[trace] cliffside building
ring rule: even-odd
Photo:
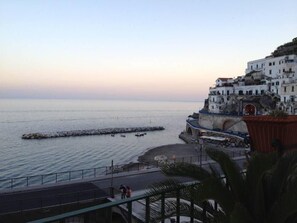
[[[268,56],[264,58],[248,62],[244,75],[233,78],[220,77],[215,81],[215,85],[209,88],[209,93],[208,97],[205,101],[204,108],[200,110],[198,116],[195,112],[187,122],[186,131],[179,136],[187,142],[195,141],[201,134],[206,132],[211,135],[226,135],[236,141],[238,139],[245,139],[247,134],[247,128],[241,117],[244,115],[260,115],[269,113],[273,109],[278,109],[283,110],[290,114],[297,114],[297,37],[290,42],[280,46]]]
[[[258,115],[267,113],[269,110],[277,108],[284,110],[290,114],[297,114],[297,37],[293,41],[277,48],[271,55],[262,59],[254,60],[247,63],[247,67],[245,71],[245,75],[234,78],[218,78],[216,81],[215,86],[210,88],[208,100],[208,113],[240,115],[251,114]],[[288,55],[287,52],[294,53]]]

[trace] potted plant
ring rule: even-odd
[[[274,151],[278,149],[283,150],[289,149],[294,147],[294,145],[297,145],[297,115],[289,115],[285,112],[281,110],[274,110],[267,115],[251,116],[244,116],[243,119],[246,123],[251,140],[252,149],[265,153]]]

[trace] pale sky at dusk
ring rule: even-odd
[[[243,74],[248,61],[262,58],[270,54],[276,47],[297,37],[297,0],[276,1],[272,0],[257,1],[253,0],[234,1],[194,0],[135,0],[75,1],[57,0],[45,1],[0,0],[0,98],[71,98],[116,99],[175,100],[198,101],[207,98],[208,90],[218,77],[234,77]]]

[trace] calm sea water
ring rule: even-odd
[[[188,115],[202,108],[202,102],[159,102],[137,101],[114,101],[92,100],[2,100],[0,102],[0,152],[0,178],[6,178],[48,173],[52,172],[91,168],[110,165],[112,159],[117,165],[134,161],[149,148],[172,143],[183,143],[177,136],[185,127],[185,121]],[[103,136],[90,136],[35,140],[21,140],[22,134],[36,132],[50,132],[64,130],[71,130],[94,129],[114,127],[137,127],[140,126],[165,126],[165,131],[149,132],[143,137],[135,137],[133,133],[129,134],[124,138],[117,135],[113,138],[109,135]]]

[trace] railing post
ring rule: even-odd
[[[146,223],[150,223],[150,201],[149,197],[146,197],[145,202],[146,200],[145,205],[145,221]]]
[[[177,221],[175,222],[180,223],[180,189],[177,189],[176,194],[176,217],[177,219],[176,218]]]
[[[161,223],[163,223],[166,221],[164,220],[165,216],[165,193],[164,191],[161,195],[161,220],[162,218]]]
[[[204,201],[202,205],[203,206],[202,209],[203,207],[202,218],[202,222],[205,223],[206,223],[206,202]]]
[[[128,213],[128,223],[132,223],[132,201],[130,201],[127,203]]]
[[[192,199],[189,201],[191,202],[190,207],[190,223],[194,223],[194,200]]]

